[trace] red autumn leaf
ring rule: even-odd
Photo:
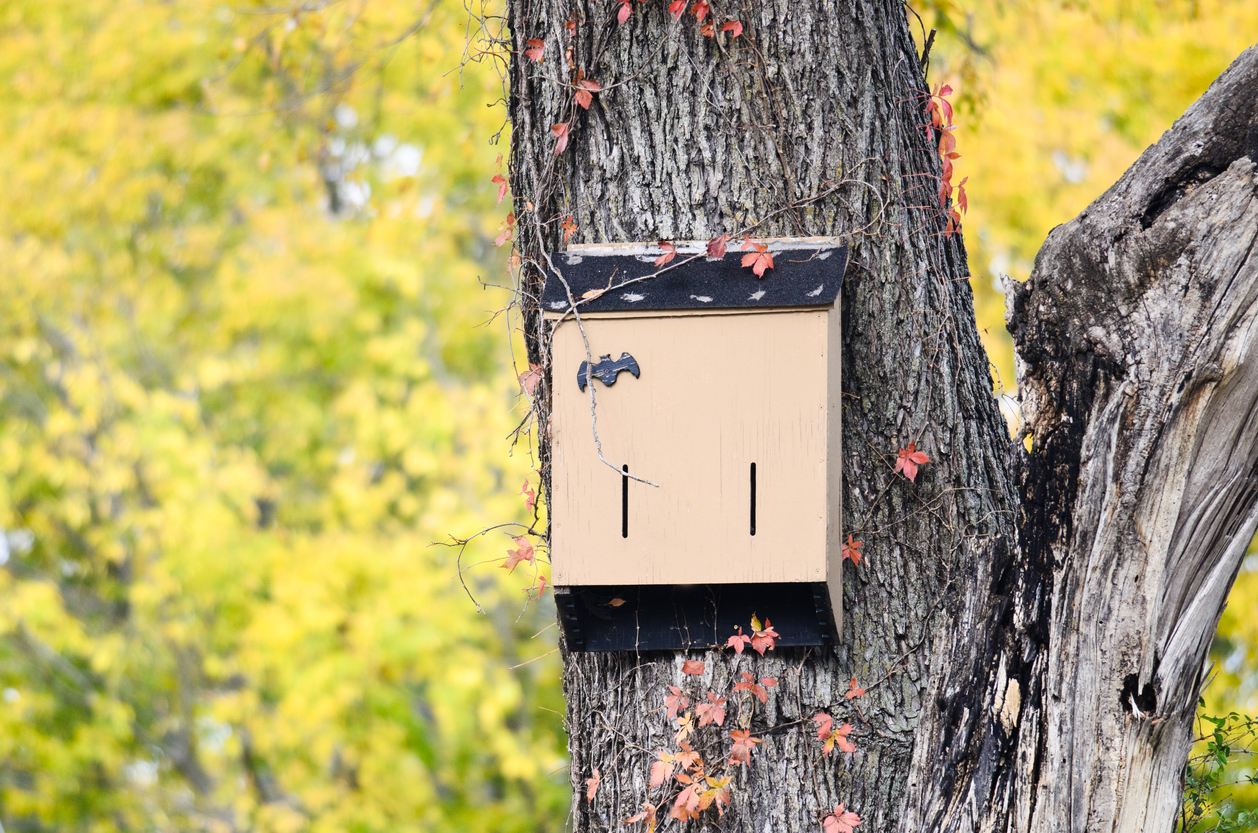
[[[903,472],[906,478],[914,483],[919,466],[931,462],[924,452],[916,451],[915,442],[910,442],[908,448],[900,448],[894,472]]]
[[[709,3],[705,0],[697,0],[691,8],[691,12],[695,17],[697,21],[702,22],[709,12],[710,8]]]
[[[698,769],[702,769],[702,761],[698,752],[695,751],[688,742],[682,741],[680,745],[683,750],[674,754],[673,758],[679,766],[685,768]]]
[[[512,573],[517,565],[525,561],[531,564],[535,562],[535,554],[533,546],[524,535],[513,539],[519,549],[513,550],[507,549],[508,557],[500,567],[509,569]]]
[[[679,820],[683,821],[699,817],[699,798],[698,791],[695,786],[691,784],[677,796],[674,805],[670,810],[670,816]]]
[[[494,176],[491,181],[499,185],[497,203],[500,204],[504,198],[508,189],[508,181],[500,174]]]
[[[721,727],[725,718],[725,711],[724,704],[728,701],[723,698],[718,699],[715,693],[708,692],[707,697],[710,702],[701,704],[696,707],[696,714],[699,718],[699,725],[704,726],[712,722]]]
[[[577,230],[577,226],[572,216],[568,214],[561,225],[561,229],[564,233],[564,241],[566,245],[573,234]]]
[[[710,21],[700,25],[700,33],[705,36],[710,38],[714,38],[716,33],[714,22]]]
[[[847,735],[852,731],[853,727],[849,723],[844,723],[839,728],[832,731],[825,739],[823,750],[824,754],[829,754],[836,744],[841,751],[850,753],[855,751],[855,746],[847,739]]]
[[[957,195],[956,205],[962,213],[968,213],[968,201],[965,190],[965,183],[969,180],[967,175],[956,187],[957,191]]]
[[[767,244],[753,243],[748,236],[744,241],[743,250],[750,248],[754,250],[743,256],[741,263],[743,267],[751,267],[756,276],[762,278],[766,270],[774,267],[772,256],[768,251]]]
[[[587,110],[592,102],[592,94],[600,92],[601,86],[591,79],[584,78],[584,70],[578,72],[578,78],[575,84],[577,90],[575,96],[577,104]]]
[[[617,16],[618,24],[624,24],[632,12],[631,4],[631,0],[618,0],[622,4]]]
[[[500,247],[508,240],[512,239],[515,220],[514,213],[510,212],[504,221],[499,226],[500,232],[494,242],[495,247]]]
[[[569,18],[564,25],[568,32],[570,36],[574,36],[577,22],[575,18]]]
[[[540,366],[530,362],[529,370],[519,374],[518,380],[522,390],[525,394],[531,397],[535,394],[536,389],[542,378],[542,372]]]
[[[749,731],[733,730],[729,733],[734,742],[728,764],[735,765],[750,763],[750,754],[755,744],[764,743],[761,739],[751,737]]]
[[[526,507],[531,510],[535,507],[536,501],[536,493],[528,480],[524,480],[521,491],[520,492],[525,498]]]
[[[541,39],[531,39],[525,42],[527,47],[524,54],[531,60],[538,63],[543,61],[545,41]]]
[[[669,13],[673,15],[675,19],[679,19],[684,14],[687,0],[673,0],[669,5],[668,9]]]
[[[866,689],[859,686],[857,679],[853,677],[850,682],[849,691],[845,694],[846,699],[852,699],[863,696],[866,692]]]
[[[849,534],[846,542],[842,547],[842,560],[851,560],[856,567],[860,566],[862,558],[860,550],[864,542],[853,540],[853,536]]]
[[[661,241],[658,244],[663,253],[661,256],[654,261],[654,267],[659,268],[674,260],[676,254],[676,249],[673,243]]]
[[[533,601],[539,600],[544,592],[547,585],[547,581],[545,575],[540,575],[536,583],[525,591],[528,595],[528,600]]]
[[[837,744],[842,751],[855,752],[855,747],[847,738],[853,727],[849,724],[845,723],[837,729],[833,729],[833,718],[825,712],[818,712],[812,719],[818,724],[817,739],[824,741],[823,752],[828,755]]]
[[[569,138],[569,123],[559,123],[551,126],[551,132],[558,140],[553,153],[560,154],[566,149]]]
[[[754,615],[751,621],[752,635],[750,642],[751,647],[763,656],[766,650],[775,649],[775,640],[780,636],[772,627],[767,618],[762,628],[759,621]]]
[[[705,662],[697,660],[685,660],[682,666],[682,673],[688,675],[693,675],[698,676],[703,674],[705,670]]]
[[[688,699],[676,686],[669,686],[670,695],[666,695],[665,699],[665,703],[669,719],[675,719],[678,713],[682,710],[686,708],[689,703]]]
[[[722,234],[709,240],[707,244],[707,253],[708,257],[717,258],[722,258],[725,254],[729,235]]]
[[[592,802],[601,782],[601,776],[598,768],[594,768],[593,773],[593,777],[586,779],[587,789],[587,802]]]
[[[741,625],[737,627],[738,633],[729,637],[725,646],[734,648],[735,652],[740,655],[747,644],[751,641],[752,638],[742,633]]]
[[[738,21],[729,21],[721,26],[721,32],[732,32],[732,37],[736,38],[742,35],[743,29],[743,24]]]
[[[656,826],[656,816],[657,810],[655,806],[646,801],[642,803],[643,811],[624,820],[625,825],[645,820],[648,825],[648,833],[653,833]]]
[[[736,692],[742,690],[748,691],[758,699],[762,704],[766,703],[768,697],[766,688],[776,687],[777,683],[776,678],[761,678],[758,685],[752,675],[746,672],[742,672],[743,680],[735,685],[733,689]]]
[[[823,821],[823,833],[854,833],[854,828],[862,822],[858,815],[845,809],[845,804],[838,804],[832,814],[827,815]]]

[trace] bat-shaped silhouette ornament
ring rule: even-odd
[[[639,366],[635,359],[627,352],[622,352],[620,359],[612,360],[609,354],[605,354],[591,367],[589,361],[582,361],[578,371],[578,382],[581,392],[585,390],[591,376],[610,386],[614,384],[620,372],[628,371],[636,378],[640,376]]]

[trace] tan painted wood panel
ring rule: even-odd
[[[834,477],[829,460],[838,447],[827,435],[833,399],[827,359],[837,356],[829,309],[789,313],[682,317],[629,316],[586,322],[592,355],[631,353],[641,366],[641,379],[622,372],[613,388],[596,381],[599,434],[607,460],[660,484],[658,488],[629,481],[628,537],[622,537],[622,477],[599,461],[592,440],[588,393],[578,391],[576,372],[586,354],[577,327],[571,320],[561,323],[553,341],[552,563],[555,584],[672,584],[834,580],[827,559],[827,539],[835,539],[837,492],[826,498]],[[757,463],[757,535],[750,535],[750,465]]]

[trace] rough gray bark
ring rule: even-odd
[[[716,830],[814,830],[839,801],[861,813],[865,830],[1166,829],[1167,814],[1141,816],[1145,827],[1118,827],[1118,812],[1176,803],[1197,672],[1253,516],[1254,492],[1239,485],[1252,473],[1258,425],[1240,419],[1257,386],[1241,323],[1253,330],[1253,263],[1224,281],[1216,252],[1196,249],[1181,210],[1225,183],[1210,181],[1139,228],[1146,206],[1178,191],[1119,183],[1102,201],[1124,200],[1114,217],[1138,218],[1126,244],[1134,257],[1144,238],[1175,240],[1209,276],[1154,257],[1109,264],[1119,222],[1056,231],[1028,288],[1019,290],[1012,322],[1024,360],[1036,449],[1025,456],[1008,441],[975,327],[960,236],[946,237],[937,199],[939,161],[925,126],[925,87],[902,6],[891,0],[766,0],[720,14],[745,22],[744,38],[705,39],[691,17],[675,24],[662,2],[637,3],[627,24],[616,26],[614,3],[509,0],[513,48],[522,59],[527,39],[546,39],[545,62],[514,61],[511,68],[512,175],[531,361],[545,362],[535,300],[548,253],[562,247],[561,219],[575,218],[574,243],[702,239],[754,225],[754,236],[845,236],[853,254],[844,291],[844,530],[865,541],[865,565],[845,568],[845,643],[836,653],[778,650],[764,658],[711,651],[699,690],[727,691],[743,670],[780,680],[751,729],[766,741],[736,773],[733,811],[691,826]],[[564,654],[575,830],[619,830],[644,800],[664,797],[646,783],[654,750],[670,747],[673,728],[661,709],[667,685],[682,685],[681,655]],[[808,720],[821,709],[855,724],[856,754],[823,756]],[[1202,415],[1213,418],[1219,436],[1246,441],[1249,457],[1202,469]],[[1250,208],[1234,195],[1230,216],[1252,218],[1252,163],[1217,149],[1210,162],[1232,182],[1250,176]],[[933,459],[912,485],[892,471],[897,451],[912,440]],[[569,84],[578,68],[604,86],[588,113],[574,109]],[[1127,673],[1142,705],[1155,689],[1157,724],[1119,709]],[[1170,333],[1190,302],[1137,311],[1177,289],[1189,292],[1198,314]],[[696,745],[709,761],[721,761],[723,733],[709,731]],[[857,714],[843,695],[852,676],[869,688]],[[550,125],[570,122],[571,144],[556,156]],[[1232,124],[1250,124],[1257,98],[1252,85]],[[588,804],[583,784],[598,769],[603,785]]]

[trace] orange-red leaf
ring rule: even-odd
[[[535,507],[536,501],[536,493],[527,478],[523,483],[520,493],[525,497],[526,507],[531,510]]]
[[[914,483],[919,466],[931,462],[924,452],[916,451],[915,442],[911,442],[907,448],[900,448],[894,472],[902,472],[909,481]]]
[[[733,730],[729,733],[734,742],[728,763],[732,765],[738,765],[750,762],[750,754],[755,744],[764,743],[761,739],[751,737],[749,731]]]
[[[554,151],[555,155],[561,153],[566,149],[569,138],[569,123],[559,123],[551,126],[551,132],[556,137],[557,141]]]
[[[823,821],[823,833],[854,833],[853,829],[861,823],[859,816],[853,812],[845,810],[845,804],[838,804],[831,814],[827,815]]]
[[[564,242],[567,244],[573,233],[577,230],[577,226],[572,216],[568,214],[561,225],[561,229],[564,233]]]
[[[525,55],[532,61],[539,63],[543,61],[545,42],[541,39],[529,39],[526,43]]]
[[[780,635],[772,627],[767,618],[762,629],[758,621],[753,615],[752,624],[753,633],[750,641],[751,647],[763,656],[766,650],[775,649],[775,641]]]
[[[508,557],[500,567],[509,569],[512,573],[517,565],[526,561],[531,564],[535,562],[535,554],[533,546],[525,536],[515,537],[514,541],[519,549],[513,550],[507,549]]]
[[[542,378],[542,372],[540,366],[530,362],[529,370],[519,374],[518,379],[520,386],[524,393],[531,397],[535,394],[536,389]],[[529,508],[533,508],[531,504]]]
[[[499,185],[497,202],[500,204],[504,198],[508,189],[508,181],[500,174],[494,176],[491,181]]]
[[[735,650],[736,654],[741,654],[747,644],[751,643],[751,637],[742,633],[741,625],[737,627],[738,633],[729,637],[726,644],[727,647],[731,647]]]
[[[747,690],[763,704],[767,702],[767,693],[766,688],[772,687],[776,687],[777,683],[775,678],[761,678],[758,685],[751,673],[742,672],[743,680],[735,684],[733,691]]]
[[[654,267],[659,268],[674,260],[676,254],[676,248],[671,242],[661,241],[658,244],[663,253],[661,256],[654,261]]]
[[[641,806],[643,807],[642,812],[624,820],[625,824],[635,823],[639,821],[646,821],[648,826],[648,833],[653,833],[655,829],[657,821],[656,817],[657,807],[644,800]]]
[[[668,9],[669,13],[673,15],[675,19],[679,19],[684,14],[687,0],[673,0],[669,5]]]
[[[712,722],[721,727],[725,718],[725,710],[724,705],[727,701],[723,698],[718,698],[714,692],[708,692],[707,697],[709,702],[698,705],[695,710],[696,714],[699,718],[699,725],[704,726]]]
[[[710,8],[709,3],[705,0],[697,0],[691,8],[691,10],[697,21],[702,22],[709,12]]]
[[[681,710],[686,708],[689,702],[687,697],[683,694],[679,688],[674,686],[669,686],[670,695],[666,695],[665,701],[668,717],[673,720]]]
[[[632,11],[630,0],[618,0],[622,4],[617,16],[618,23],[622,24],[626,22]]]
[[[707,253],[708,257],[721,258],[725,256],[727,244],[730,236],[723,234],[711,239],[707,244]]]
[[[700,676],[705,672],[705,662],[697,660],[687,660],[683,662],[682,669],[683,674]]]
[[[749,253],[743,256],[741,263],[744,268],[750,266],[757,277],[763,277],[766,270],[774,267],[772,256],[768,251],[768,244],[755,243],[746,236],[742,249],[753,249]]]
[[[531,601],[539,600],[544,592],[547,585],[547,581],[545,575],[539,575],[536,583],[525,591],[528,595],[528,599]]]
[[[587,789],[587,802],[592,802],[601,782],[601,776],[598,768],[594,768],[593,773],[593,777],[586,779]]]
[[[577,89],[575,96],[577,104],[588,110],[592,101],[592,94],[600,92],[602,87],[594,81],[583,77],[585,71],[581,71],[575,86]]]
[[[854,540],[852,535],[848,534],[847,542],[842,545],[842,560],[851,560],[855,566],[859,567],[862,559],[860,549],[863,545],[863,541]]]
[[[859,686],[857,679],[853,677],[850,682],[849,690],[845,695],[848,700],[863,696],[867,690]]]
[[[514,213],[510,212],[504,221],[499,226],[500,232],[494,242],[495,247],[500,247],[508,240],[512,238],[514,229],[515,219]]]
[[[743,24],[739,21],[729,21],[721,26],[721,32],[731,32],[734,39],[742,35],[743,28]]]

